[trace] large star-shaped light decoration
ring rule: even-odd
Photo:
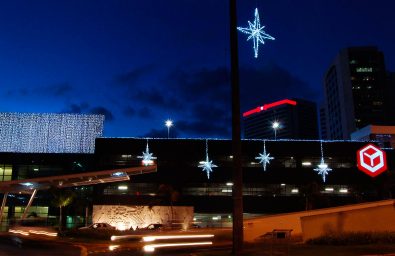
[[[328,175],[331,170],[332,172],[332,169],[328,167],[328,166],[324,161],[323,157],[322,156],[320,164],[313,170],[319,173],[317,174],[320,175],[321,175],[323,179],[324,183],[326,180],[326,175]]]
[[[141,153],[144,154],[141,156],[137,156],[137,158],[139,158],[143,159],[142,161],[143,165],[148,166],[148,165],[152,165],[153,164],[153,160],[158,158],[156,157],[154,157],[152,152],[151,154],[149,151],[148,141],[146,147],[146,151]]]
[[[270,164],[270,161],[274,159],[274,157],[271,157],[269,152],[268,154],[266,151],[266,148],[264,144],[264,148],[263,153],[259,153],[259,156],[258,156],[254,158],[261,161],[258,163],[262,163],[264,171],[266,171],[266,168],[267,164]]]
[[[218,166],[214,164],[213,165],[212,160],[210,161],[207,153],[206,155],[206,159],[205,161],[201,161],[199,162],[199,166],[197,167],[202,168],[203,168],[202,171],[205,171],[209,180],[210,177],[210,173],[214,171],[211,169]]]
[[[258,57],[259,43],[264,44],[264,39],[267,39],[274,40],[276,39],[268,34],[263,30],[265,26],[261,26],[259,16],[258,10],[256,7],[255,12],[255,18],[254,23],[249,22],[248,20],[249,27],[247,28],[237,27],[238,30],[244,33],[249,35],[247,39],[247,41],[251,39],[253,39],[254,57],[256,58]]]

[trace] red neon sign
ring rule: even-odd
[[[380,149],[376,146],[372,144],[368,144],[362,148],[357,151],[357,163],[358,169],[364,172],[369,175],[369,176],[374,177],[380,174],[386,170],[387,170],[387,168],[386,155],[384,151]]]
[[[295,106],[296,104],[297,106],[297,102],[292,100],[286,99],[278,101],[272,103],[266,104],[263,105],[245,112],[243,113],[243,117],[245,117],[255,113],[259,113],[259,112],[267,110],[274,107],[287,104]]]

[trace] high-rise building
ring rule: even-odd
[[[316,103],[300,99],[285,99],[260,106],[243,113],[244,137],[247,139],[318,139],[318,129]],[[278,122],[279,127],[273,127],[274,122]]]
[[[325,108],[324,104],[322,104],[319,109],[319,116],[320,134],[320,138],[323,140],[327,140],[328,138],[328,133],[326,123],[326,115]]]
[[[328,69],[325,75],[323,83],[324,91],[324,96],[325,122],[326,126],[323,130],[326,132],[328,139],[349,139],[352,132],[362,128],[369,124],[378,125],[387,125],[392,123],[394,118],[389,114],[390,110],[390,90],[386,72],[383,53],[375,47],[353,47],[341,50]]]

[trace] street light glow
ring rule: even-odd
[[[173,124],[172,120],[169,120],[169,119],[165,121],[165,126],[169,128],[173,126]]]
[[[281,128],[280,127],[280,123],[278,121],[274,121],[272,124],[272,127],[274,131],[274,138],[276,141],[277,133],[277,129]]]
[[[276,121],[274,123],[273,121],[272,128],[274,129],[278,129],[280,125],[280,123]]]
[[[165,121],[165,125],[167,128],[168,135],[167,133],[168,136],[167,136],[169,139],[170,131],[170,127],[174,126],[173,125],[173,121],[169,119]]]

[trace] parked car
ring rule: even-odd
[[[160,223],[156,224],[150,224],[143,229],[150,230],[159,230],[163,229],[163,224],[159,224]]]
[[[154,224],[150,224],[142,228],[137,227],[137,228],[133,230],[136,231],[145,231],[143,232],[147,231],[162,230],[164,228],[163,224],[156,223]],[[131,229],[132,231],[132,228]]]
[[[191,228],[202,228],[197,224],[193,223],[192,225],[191,223]]]
[[[107,223],[94,223],[89,226],[85,227],[78,228],[80,229],[78,230],[115,230],[115,227],[114,227]]]

